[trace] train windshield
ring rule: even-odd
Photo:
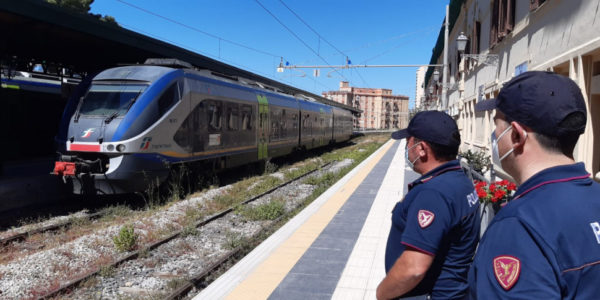
[[[124,115],[142,92],[147,88],[147,85],[135,84],[93,84],[84,98],[79,111],[80,115],[113,116]]]

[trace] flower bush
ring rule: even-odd
[[[516,185],[513,183],[506,180],[503,180],[488,184],[488,183],[484,181],[476,181],[476,185],[475,185],[478,196],[481,203],[500,203],[509,201],[514,193],[516,189]]]

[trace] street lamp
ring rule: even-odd
[[[284,58],[281,58],[279,66],[277,68],[277,72],[281,73],[284,72],[283,59]]]
[[[456,39],[458,53],[459,52],[462,58],[470,58],[487,65],[492,65],[497,66],[499,58],[498,54],[464,54],[468,40],[469,40],[467,36],[466,37],[462,31]]]
[[[456,43],[457,41],[457,48],[458,52],[463,53],[464,53],[466,46],[466,45],[468,41],[468,37],[463,34],[465,33],[461,32],[457,38]]]
[[[436,69],[438,68],[434,69],[433,76],[433,81],[437,82],[439,79],[439,75],[440,75],[438,70]]]

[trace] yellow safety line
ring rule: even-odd
[[[243,281],[225,298],[227,299],[266,299],[271,294],[301,257],[329,223],[342,206],[385,154],[391,147],[394,143],[387,143],[381,151],[359,171],[313,215],[290,236],[290,238],[284,242]]]

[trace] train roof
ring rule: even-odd
[[[166,67],[156,66],[145,66],[139,65],[137,66],[128,66],[112,68],[103,71],[94,77],[93,81],[102,80],[129,80],[142,81],[153,82],[163,76],[169,73],[174,71],[174,69]]]

